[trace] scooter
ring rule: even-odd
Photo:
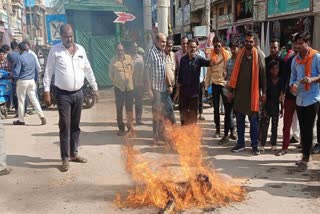
[[[209,104],[212,108],[213,107],[213,103],[212,90],[212,86],[211,84],[208,88],[208,96],[203,98],[201,99],[203,99],[203,103]]]
[[[10,73],[4,70],[1,70],[0,68],[0,115],[1,119],[3,119],[7,118],[8,114],[8,110],[10,109],[10,104],[11,106],[10,100],[12,93],[12,84],[9,78],[10,77]]]

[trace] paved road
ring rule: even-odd
[[[66,173],[62,173],[57,169],[60,165],[57,127],[58,117],[57,111],[53,110],[45,112],[48,122],[47,126],[39,126],[39,121],[36,115],[26,117],[27,126],[15,127],[11,125],[13,119],[5,119],[6,129],[6,138],[8,149],[8,164],[14,171],[10,175],[0,177],[0,213],[69,213],[85,214],[90,213],[157,213],[158,209],[151,208],[137,209],[116,209],[112,202],[117,192],[124,192],[133,185],[129,175],[124,171],[124,163],[121,157],[121,146],[125,141],[116,135],[117,129],[115,117],[115,110],[113,94],[110,89],[102,93],[101,102],[89,110],[83,110],[80,154],[88,158],[89,162],[85,164],[71,163],[71,169]],[[300,173],[294,171],[294,161],[298,160],[300,156],[297,149],[293,147],[289,154],[284,157],[276,157],[268,151],[263,155],[256,157],[252,156],[249,149],[242,154],[232,154],[230,150],[234,141],[224,146],[218,146],[215,140],[209,136],[214,134],[212,108],[207,108],[205,112],[206,121],[200,124],[204,128],[203,147],[207,154],[206,159],[214,164],[217,170],[228,175],[246,180],[245,185],[249,192],[247,200],[241,203],[232,204],[228,207],[216,209],[214,213],[300,213],[320,213],[320,203],[319,162],[313,163],[310,170]],[[137,128],[138,134],[135,145],[146,157],[155,158],[175,156],[162,148],[151,145],[151,107],[146,105],[144,117],[146,125]],[[195,209],[183,213],[205,213],[205,210]]]

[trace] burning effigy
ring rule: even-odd
[[[231,179],[227,179],[223,176],[215,171],[215,169],[206,164],[203,158],[203,153],[201,149],[201,142],[202,132],[199,126],[195,125],[185,126],[180,127],[176,126],[166,125],[166,135],[173,149],[177,152],[179,160],[179,171],[170,169],[170,167],[160,168],[155,171],[151,161],[146,159],[130,144],[124,146],[123,151],[126,158],[126,168],[137,185],[134,189],[128,190],[128,194],[124,196],[117,194],[114,202],[117,207],[122,208],[130,207],[137,208],[154,206],[162,209],[169,213],[176,211],[194,208],[201,208],[225,206],[233,202],[239,202],[245,199],[246,195],[246,191],[242,186]]]

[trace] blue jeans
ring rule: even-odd
[[[259,126],[258,117],[258,113],[256,113],[251,116],[249,116],[250,126],[250,133],[251,143],[251,147],[258,147]],[[238,141],[238,145],[245,146],[245,119],[246,115],[242,113],[237,112],[236,115],[237,119],[237,123]]]

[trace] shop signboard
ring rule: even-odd
[[[53,14],[51,15],[47,15],[46,18],[47,35],[48,39],[48,44],[53,45],[58,43],[61,41],[60,32],[60,26],[67,23],[67,19],[65,15],[63,14]]]
[[[196,0],[198,1],[193,1],[191,9],[191,12],[193,12],[197,10],[201,9],[205,7],[205,0]]]
[[[270,18],[280,16],[293,14],[297,13],[306,12],[310,11],[311,7],[311,1],[309,0],[268,0],[268,18]]]
[[[24,0],[24,6],[27,7],[33,7],[35,4],[35,0]]]
[[[264,1],[262,2],[257,2],[257,20],[260,21],[265,21],[266,19],[266,5]]]
[[[181,28],[182,24],[182,10],[178,9],[176,15],[175,19],[176,23],[175,27],[177,28]]]
[[[230,26],[231,26],[232,22],[231,24],[231,19],[232,15],[230,14],[225,14],[227,15],[218,16],[217,22],[217,26],[219,30],[220,29],[226,28]]]
[[[320,12],[320,0],[314,0],[313,3],[314,4],[313,7],[313,12]]]

